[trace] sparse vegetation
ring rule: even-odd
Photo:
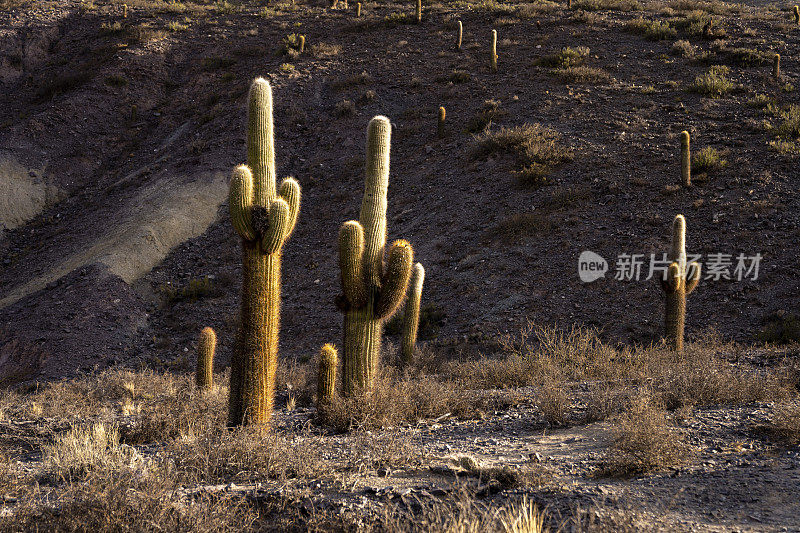
[[[654,20],[647,20],[640,17],[628,22],[625,27],[628,32],[643,36],[651,41],[664,40],[673,38],[677,35],[677,31],[670,26],[669,22]]]
[[[514,159],[518,168],[516,172],[524,183],[538,185],[546,182],[551,172],[560,164],[571,159],[571,151],[562,145],[560,135],[556,132],[539,124],[526,124],[521,126],[511,127],[504,127],[496,132],[488,132],[478,138],[478,143],[472,153],[473,159],[482,159],[491,154],[504,154],[511,155]]]
[[[720,97],[725,95],[732,91],[736,86],[727,76],[731,70],[726,66],[714,65],[704,74],[696,77],[695,81],[690,89],[694,92],[714,98]]]

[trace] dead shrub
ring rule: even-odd
[[[633,400],[628,410],[614,418],[613,441],[599,472],[600,476],[621,477],[630,477],[682,464],[690,455],[691,449],[685,442],[682,436],[668,426],[665,411],[650,396],[643,394]]]

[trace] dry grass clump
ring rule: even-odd
[[[493,121],[498,118],[507,115],[507,111],[500,109],[501,102],[497,100],[492,99],[485,100],[481,107],[470,120],[467,125],[466,130],[471,133],[477,133],[482,132],[491,126]]]
[[[614,418],[613,441],[599,474],[603,476],[620,477],[628,477],[647,473],[682,464],[691,455],[691,449],[680,434],[668,426],[666,412],[650,396],[642,395],[633,400],[628,410]]]
[[[712,147],[706,147],[694,153],[692,159],[692,171],[698,173],[711,173],[727,166],[727,161],[724,157],[725,153]]]
[[[489,532],[512,533],[542,533],[546,514],[539,510],[535,503],[526,497],[500,505],[493,505],[492,501],[483,501],[467,488],[462,487],[453,497],[443,501],[437,500],[423,500],[413,507],[402,505],[390,505],[386,507],[380,521],[381,530],[411,533],[436,531],[446,533],[484,533]]]
[[[537,123],[511,127],[504,127],[496,132],[488,132],[478,137],[478,143],[472,153],[473,159],[482,159],[494,154],[507,154],[513,156],[517,165],[521,167],[516,173],[525,184],[540,184],[546,181],[553,169],[560,164],[571,159],[572,155],[569,149],[561,144],[561,135],[554,130]]]
[[[471,394],[456,383],[443,382],[427,376],[398,376],[394,370],[390,368],[377,377],[373,388],[348,397],[336,396],[333,401],[320,411],[320,421],[340,431],[348,431],[359,428],[383,428],[417,422],[424,419],[434,418],[447,414],[469,418],[477,415],[488,407],[490,401],[481,395]]]
[[[696,77],[694,82],[691,86],[690,91],[714,98],[726,95],[733,90],[736,86],[727,76],[730,71],[729,67],[722,65],[714,65],[706,73]]]
[[[695,47],[687,40],[679,40],[674,42],[672,46],[670,51],[672,55],[680,57],[689,58],[693,57],[695,53]]]
[[[677,31],[671,27],[669,22],[654,20],[647,20],[640,17],[626,23],[625,28],[627,32],[642,36],[649,40],[657,41],[673,38],[677,35]]]
[[[555,68],[568,68],[583,65],[590,52],[590,48],[583,46],[576,47],[564,47],[558,53],[549,55],[539,59],[534,63],[537,65]]]
[[[780,112],[778,116],[781,122],[775,129],[777,135],[786,139],[795,140],[800,140],[800,105],[792,104],[785,110]]]
[[[572,9],[576,10],[593,11],[609,10],[614,11],[638,11],[642,9],[642,5],[636,0],[576,0],[572,2]]]
[[[607,72],[599,68],[584,66],[578,66],[555,70],[554,74],[560,78],[564,83],[601,83],[609,81],[611,78]]]
[[[593,328],[574,327],[565,330],[550,326],[542,327],[528,323],[517,337],[505,337],[500,341],[505,357],[452,364],[448,372],[477,388],[497,388],[533,386],[544,392],[556,385],[561,390],[569,382],[592,381],[604,383],[608,398],[616,396],[613,392],[648,386],[656,399],[672,410],[687,405],[723,405],[784,398],[792,384],[790,376],[777,372],[770,373],[736,366],[728,362],[727,355],[739,349],[734,345],[725,344],[713,334],[688,345],[683,354],[677,354],[661,346],[616,348],[602,342]],[[611,408],[608,404],[613,400],[599,401],[592,416],[606,416],[618,408],[621,395]]]
[[[764,429],[773,439],[785,445],[792,446],[800,444],[800,405],[796,402],[782,404],[776,407],[770,422]]]

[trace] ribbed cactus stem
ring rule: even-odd
[[[300,186],[293,178],[287,178],[280,184],[280,196],[276,196],[271,87],[266,80],[258,78],[251,85],[248,104],[247,164],[235,168],[231,179],[229,193],[229,206],[232,224],[242,240],[242,260],[243,274],[241,312],[241,323],[231,359],[231,369],[228,424],[232,426],[246,424],[269,424],[274,401],[275,372],[277,363],[280,299],[280,268],[282,247],[296,224],[300,202]]]
[[[401,357],[405,365],[412,365],[413,363],[418,330],[420,311],[421,298],[424,281],[425,271],[423,267],[420,263],[416,263],[413,272],[409,285],[407,298],[404,312],[401,347]]]
[[[438,112],[437,136],[440,138],[444,137],[445,133],[445,125],[446,111],[444,107],[440,106]]]
[[[456,50],[460,52],[462,45],[463,29],[463,25],[461,20],[457,20],[457,33]]]
[[[325,344],[320,351],[318,373],[318,386],[317,403],[319,407],[330,403],[334,397],[336,382],[336,376],[338,361],[338,354],[336,348],[330,344]]]
[[[359,221],[348,221],[341,228],[339,238],[339,258],[343,294],[338,301],[344,316],[343,392],[347,395],[371,387],[378,368],[383,322],[395,312],[405,293],[413,262],[413,250],[406,241],[396,241],[389,250],[387,263],[384,267],[384,251],[386,239],[386,220],[391,124],[386,117],[378,116],[371,120],[367,129],[367,151],[365,189]]]
[[[205,327],[201,332],[199,338],[197,352],[196,385],[200,390],[208,390],[212,388],[213,384],[213,363],[216,344],[217,340],[216,335],[213,329],[209,327]]]
[[[497,62],[498,58],[497,53],[497,30],[492,30],[491,38],[490,55],[490,67],[493,72],[498,70]]]
[[[687,258],[685,242],[686,226],[685,216],[678,214],[673,221],[671,246],[668,258],[670,262],[675,262],[679,264],[681,276],[685,275],[686,271],[686,262]]]
[[[772,75],[775,80],[778,80],[780,77],[780,58],[781,60],[780,54],[775,53],[773,60],[773,64]]]
[[[691,186],[691,165],[690,142],[690,135],[688,131],[683,131],[681,134],[681,182],[683,186],[687,187]]]
[[[696,287],[700,279],[701,269],[699,263],[693,263],[687,267],[686,263],[685,240],[685,218],[681,215],[677,215],[673,223],[672,246],[668,257],[671,262],[666,273],[666,277],[661,279],[662,287],[666,295],[665,318],[665,335],[670,348],[677,352],[683,352],[683,347],[686,312],[686,298]]]
[[[362,5],[359,1],[356,6],[356,17],[360,17],[361,15],[361,11]]]
[[[421,23],[422,19],[422,0],[417,0],[416,5],[416,12],[415,16],[417,24]]]

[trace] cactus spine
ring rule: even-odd
[[[497,30],[492,30],[491,38],[490,57],[490,67],[493,72],[495,72],[498,70],[497,61],[498,58],[496,49],[497,47]]]
[[[247,164],[239,166],[233,171],[229,193],[229,207],[232,224],[242,240],[242,256],[243,278],[241,302],[241,324],[232,355],[229,404],[229,425],[266,424],[270,421],[274,399],[275,372],[277,361],[280,297],[280,270],[282,247],[294,229],[298,216],[301,192],[299,184],[292,178],[285,178],[276,191],[274,149],[274,141],[271,86],[260,77],[251,84],[248,101]]]
[[[326,343],[320,350],[318,373],[318,387],[317,402],[318,406],[328,404],[332,401],[335,391],[337,364],[338,366],[338,354],[335,346]]]
[[[361,15],[361,11],[362,5],[359,1],[356,6],[356,17],[360,17]]]
[[[691,186],[691,165],[690,142],[690,135],[688,131],[683,131],[681,134],[681,180],[683,186],[687,187]]]
[[[213,329],[209,327],[205,327],[200,333],[197,352],[196,385],[200,390],[211,390],[213,383],[213,362],[216,344],[216,335]]]
[[[439,108],[438,115],[437,134],[439,138],[445,137],[444,136],[445,121],[446,115],[446,111],[444,107],[440,106]]]
[[[456,49],[457,51],[461,51],[462,44],[463,30],[463,25],[461,20],[457,20],[457,38]]]
[[[400,240],[393,243],[388,254],[388,261],[384,266],[384,252],[386,241],[386,217],[389,168],[391,123],[386,117],[376,116],[368,124],[365,190],[359,220],[344,222],[339,235],[339,258],[343,295],[337,299],[338,308],[344,312],[344,352],[342,388],[345,396],[372,386],[379,362],[383,322],[395,312],[405,294],[412,268],[413,250],[408,242]]]
[[[411,365],[413,362],[418,330],[420,310],[421,297],[425,274],[422,264],[416,262],[408,289],[408,295],[405,307],[402,335],[401,350],[401,354],[404,364]]]
[[[686,297],[697,287],[701,273],[701,268],[699,264],[694,262],[687,266],[686,262],[685,239],[686,222],[682,215],[677,215],[674,220],[671,250],[668,256],[670,263],[665,277],[660,278],[663,289],[666,295],[665,326],[667,340],[671,348],[678,353],[683,351],[684,330],[686,313]]]
[[[775,53],[773,60],[773,66],[772,75],[775,80],[778,80],[780,77],[780,58],[781,60],[780,54]]]
[[[416,5],[416,20],[417,24],[420,24],[422,20],[422,0],[417,0]]]

